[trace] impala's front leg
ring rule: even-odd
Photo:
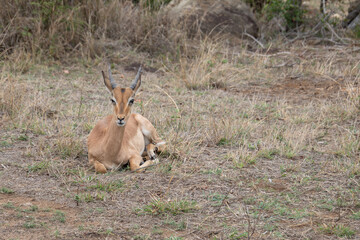
[[[131,171],[135,171],[139,173],[145,171],[146,167],[147,167],[156,163],[156,161],[154,160],[149,160],[144,163],[141,166],[142,160],[142,158],[139,154],[138,156],[134,156],[130,158],[129,163],[130,163],[130,167]]]
[[[96,172],[99,173],[106,173],[107,171],[106,166],[101,163],[94,157],[90,154],[88,155],[89,163],[90,165],[94,166]]]
[[[156,164],[157,162],[158,164],[158,159],[156,155],[156,151],[158,150],[158,147],[151,143],[147,145],[146,148],[147,155],[149,156],[150,160],[154,160]]]

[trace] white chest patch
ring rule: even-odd
[[[141,152],[140,153],[140,157],[143,153],[145,148],[146,147],[142,148]]]
[[[142,126],[142,130],[141,128],[143,134],[147,137],[150,138],[151,136],[150,135],[150,131],[149,131],[143,127]]]

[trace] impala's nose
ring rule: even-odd
[[[117,121],[116,122],[118,126],[124,126],[125,124],[125,117],[117,117]]]

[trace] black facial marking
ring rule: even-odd
[[[124,93],[125,92],[125,88],[121,88],[121,92]]]

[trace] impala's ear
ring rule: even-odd
[[[110,94],[113,89],[111,85],[111,83],[109,79],[110,78],[107,78],[103,70],[102,72],[101,70],[103,78],[105,86],[107,87],[110,92]]]
[[[141,79],[142,67],[140,66],[137,74],[135,78],[130,87],[134,92],[135,95],[138,90],[141,84]]]

